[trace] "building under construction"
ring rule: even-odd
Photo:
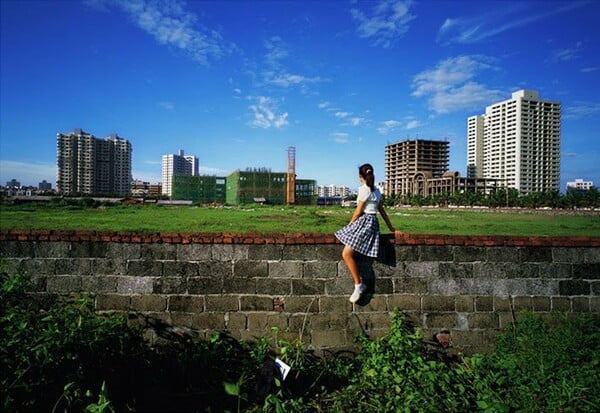
[[[461,193],[474,191],[487,193],[495,191],[499,183],[497,179],[481,179],[460,177],[459,172],[449,172],[449,145],[448,141],[422,140],[406,140],[396,143],[387,145],[385,149],[385,167],[386,181],[384,193],[391,196],[418,195],[425,197],[448,193]]]
[[[171,200],[190,200],[197,204],[225,204],[226,200],[226,178],[222,177],[199,175],[189,175],[177,174],[172,176],[172,191]]]

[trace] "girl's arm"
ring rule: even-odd
[[[378,206],[378,209],[381,215],[391,232],[395,233],[396,232],[391,222],[387,213],[384,208],[383,203],[380,202]]]
[[[357,220],[362,214],[364,210],[366,203],[365,201],[357,201],[357,206],[354,212],[350,221],[350,223],[351,223]]]

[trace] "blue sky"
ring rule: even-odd
[[[378,182],[384,179],[384,145],[406,139],[447,139],[450,143],[450,169],[466,174],[466,119],[485,112],[485,106],[508,98],[518,89],[538,90],[541,98],[562,102],[561,192],[568,180],[579,178],[600,182],[600,1],[340,1],[151,1],[147,0],[33,1],[0,0],[1,11],[0,96],[0,184],[13,178],[32,186],[44,179],[55,184],[56,166],[56,134],[80,128],[101,138],[117,132],[133,144],[133,178],[159,182],[161,155],[182,150],[199,158],[201,173],[226,175],[238,168],[267,167],[275,171],[287,171],[287,146],[296,146],[296,167],[299,178],[316,179],[318,184],[357,187],[357,167],[364,162],[372,162]]]

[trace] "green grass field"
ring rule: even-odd
[[[92,230],[103,231],[168,232],[196,232],[273,233],[332,233],[349,222],[352,212],[352,208],[303,206],[194,207],[179,207],[150,205],[140,206],[117,206],[93,208],[74,206],[55,207],[30,205],[13,206],[1,205],[0,210],[0,229]],[[600,213],[577,214],[562,212],[535,211],[505,212],[490,210],[450,210],[401,208],[387,210],[397,229],[410,234],[486,235],[541,236],[600,236]],[[382,233],[389,231],[381,220]]]

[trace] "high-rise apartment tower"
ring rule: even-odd
[[[468,137],[467,160],[467,172],[469,178],[490,178],[502,180],[505,186],[516,189],[523,194],[534,192],[559,191],[560,174],[560,145],[561,107],[560,102],[541,100],[537,91],[521,90],[512,94],[512,98],[486,107],[485,115],[469,116],[467,130]]]
[[[172,187],[173,175],[188,175],[195,176],[199,174],[199,165],[198,158],[193,155],[185,155],[184,150],[179,150],[179,154],[167,154],[162,156],[162,195],[172,196]]]
[[[126,140],[121,138],[114,134],[104,139],[99,139],[80,129],[75,129],[72,133],[57,133],[57,192],[68,195],[72,194],[110,196],[126,196],[130,195],[132,145]]]
[[[386,195],[406,195],[414,193],[416,184],[414,178],[418,172],[426,173],[429,177],[438,178],[448,171],[449,163],[449,143],[446,141],[424,140],[406,140],[385,146],[385,166],[386,186],[384,191]]]

